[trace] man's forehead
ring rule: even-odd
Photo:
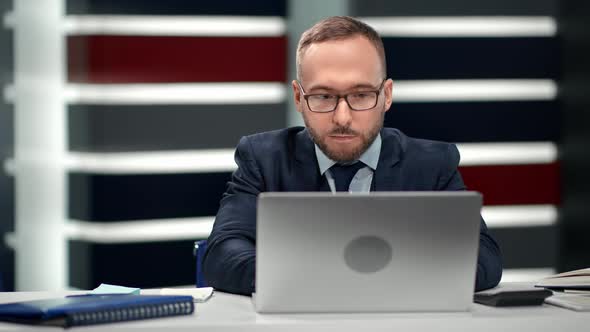
[[[333,40],[320,42],[309,45],[299,59],[298,68],[299,77],[302,83],[306,84],[305,89],[311,89],[308,84],[318,85],[339,90],[351,88],[362,85],[369,87],[375,87],[383,74],[382,62],[378,52],[372,43],[362,35],[350,38]]]
[[[301,57],[305,59],[306,55],[313,54],[320,52],[324,53],[328,50],[334,51],[342,48],[346,49],[355,48],[355,47],[366,52],[372,50],[377,53],[376,49],[369,39],[361,35],[353,35],[353,36],[342,38],[325,40],[323,41],[314,42],[308,45],[302,50]]]
[[[308,82],[305,88],[307,92],[318,91],[318,90],[327,91],[343,91],[361,89],[375,89],[377,84],[376,83],[377,80],[359,79],[361,80],[345,81],[347,80],[329,81],[322,81],[316,80],[312,82]]]

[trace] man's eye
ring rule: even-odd
[[[359,92],[357,93],[353,93],[351,96],[356,99],[360,99],[367,98],[370,96],[370,93],[363,92]]]
[[[316,98],[319,100],[330,100],[334,98],[334,95],[326,94],[322,95],[316,95]]]

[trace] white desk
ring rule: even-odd
[[[189,331],[283,331],[389,331],[491,331],[495,332],[514,331],[529,331],[533,332],[550,331],[585,331],[590,325],[590,313],[580,313],[547,305],[530,307],[496,308],[473,304],[471,311],[467,313],[411,313],[389,314],[287,314],[262,315],[254,312],[252,303],[249,297],[218,292],[206,303],[196,305],[196,311],[193,315],[111,324],[107,324],[74,328],[82,330],[111,331],[118,330]],[[0,303],[57,297],[81,292],[18,292],[16,293],[0,293]],[[0,323],[0,331],[20,330],[56,330],[50,327],[46,328],[5,323]],[[157,290],[145,290],[142,294],[157,294]]]

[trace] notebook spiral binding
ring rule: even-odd
[[[67,326],[91,325],[112,322],[128,321],[162,317],[170,316],[191,314],[194,310],[194,304],[192,302],[168,303],[149,305],[144,305],[90,312],[81,312],[72,314],[67,317]]]

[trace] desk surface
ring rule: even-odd
[[[496,308],[473,304],[470,312],[462,313],[408,313],[386,314],[276,314],[264,315],[255,313],[250,297],[217,292],[208,302],[196,305],[196,311],[194,315],[92,326],[75,329],[104,331],[136,329],[166,331],[206,331],[214,330],[219,331],[297,331],[326,330],[349,331],[376,330],[401,331],[520,331],[579,331],[590,325],[590,313],[577,312],[548,305],[528,307]],[[13,293],[0,293],[0,303],[41,299],[58,297],[82,292],[17,292]],[[4,323],[0,323],[0,331],[19,330],[39,330],[40,327]],[[159,290],[142,290],[142,294],[157,294]]]

